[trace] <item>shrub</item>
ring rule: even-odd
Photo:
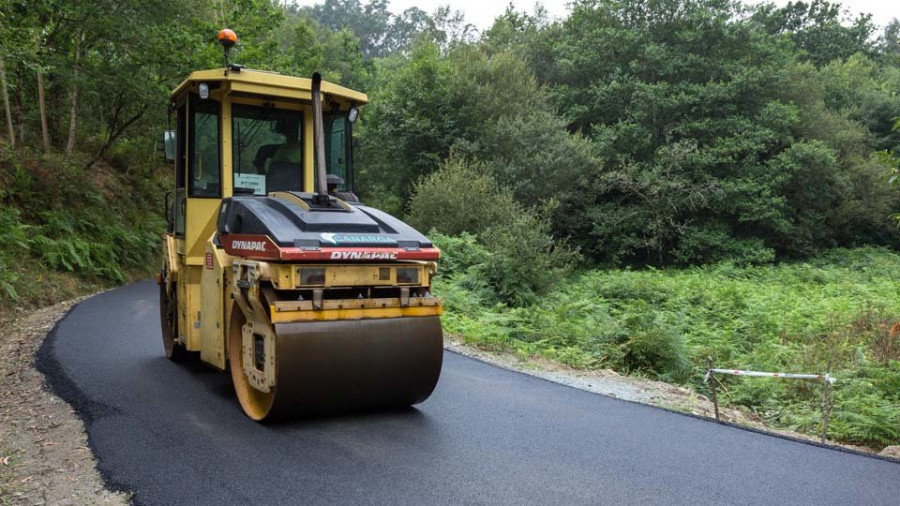
[[[26,231],[29,227],[19,222],[19,212],[11,208],[0,207],[0,245],[4,245],[0,252],[0,298],[16,299],[18,294],[15,288],[15,284],[19,277],[13,267],[20,253],[27,250],[28,246]]]
[[[500,189],[481,163],[452,156],[438,171],[416,183],[411,201],[409,221],[414,226],[440,234],[439,245],[452,249],[443,260],[448,273],[466,273],[466,278],[485,277],[494,291],[493,299],[517,306],[527,305],[535,301],[538,295],[545,293],[567,274],[580,256],[564,241],[552,238],[549,217],[556,205],[551,202],[537,209],[528,209],[515,202],[511,193]],[[475,264],[483,264],[475,270],[471,270]],[[481,249],[475,247],[476,237]],[[459,234],[459,238],[447,237]]]
[[[439,274],[448,276],[458,274],[475,273],[484,274],[480,272],[491,253],[477,242],[477,237],[469,233],[464,232],[457,236],[449,236],[432,229],[428,234],[433,243],[441,250],[441,257]]]
[[[534,303],[537,296],[545,294],[570,272],[572,267],[580,258],[577,252],[569,247],[566,241],[554,239],[551,234],[549,216],[553,208],[552,204],[538,210],[523,210],[511,215],[507,221],[493,225],[482,234],[481,240],[492,253],[488,260],[488,274],[501,299],[513,305],[520,306]]]
[[[639,301],[634,306],[630,315],[625,318],[625,326],[628,332],[628,337],[622,345],[623,352],[621,367],[627,371],[642,371],[651,373],[660,378],[680,382],[686,381],[691,371],[687,350],[683,337],[656,315],[650,304],[644,301]]]
[[[514,201],[509,193],[499,191],[495,181],[482,163],[453,155],[437,171],[420,179],[414,186],[409,206],[408,223],[419,230],[434,230],[445,235],[457,235],[464,232],[478,234],[494,224],[508,221],[512,215],[519,213],[522,209]]]

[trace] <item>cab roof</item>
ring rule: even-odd
[[[312,79],[288,76],[273,72],[262,71],[233,66],[227,69],[223,68],[198,71],[193,72],[171,93],[170,98],[174,100],[187,90],[193,89],[201,83],[208,83],[211,88],[223,88],[232,92],[301,100],[311,100]],[[344,102],[357,106],[368,103],[368,95],[322,80],[321,90],[328,100]]]

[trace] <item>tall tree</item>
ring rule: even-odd
[[[9,141],[11,146],[15,147],[15,138],[12,119],[12,113],[10,105],[4,59],[2,55],[0,55],[0,94],[2,94],[2,99],[4,107],[5,116],[8,132]]]
[[[70,115],[68,139],[64,154],[68,156],[74,151],[77,127],[78,99],[78,80],[82,41],[83,37],[83,28],[79,26],[75,38],[75,50],[73,72],[73,80],[70,97]]]
[[[800,50],[805,51],[805,57],[818,66],[824,65],[836,59],[845,59],[858,52],[871,56],[875,50],[873,39],[875,28],[871,21],[871,15],[861,14],[853,17],[838,3],[834,3],[823,0],[814,0],[808,3],[801,1],[789,2],[783,7],[777,8],[770,4],[759,7],[752,18],[761,23],[769,33],[788,35]]]
[[[43,147],[46,154],[50,154],[50,141],[46,108],[44,84],[44,76],[41,57],[40,29],[36,29],[34,35],[34,51],[35,59],[40,119],[42,135]]]

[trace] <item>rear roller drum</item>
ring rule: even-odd
[[[172,286],[172,291],[171,295],[167,293],[166,283],[160,283],[160,311],[163,343],[166,356],[171,360],[177,362],[185,360],[188,356],[188,353],[184,346],[176,341],[178,333],[178,314],[177,291],[174,283]]]

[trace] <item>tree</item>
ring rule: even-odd
[[[70,100],[70,115],[68,139],[65,150],[67,156],[71,155],[75,146],[76,133],[77,127],[78,99],[78,67],[80,63],[81,55],[81,50],[83,35],[83,28],[79,27],[76,34],[75,45],[75,50],[73,72],[73,82],[71,87]]]
[[[2,94],[2,99],[4,108],[4,112],[8,131],[9,144],[14,147],[15,145],[15,138],[12,119],[12,113],[10,105],[7,81],[5,67],[5,62],[1,54],[0,57],[0,94]]]
[[[856,53],[873,54],[875,49],[872,41],[875,28],[871,21],[871,15],[863,14],[853,17],[837,3],[833,3],[823,0],[814,0],[809,3],[800,1],[790,2],[782,8],[776,8],[771,4],[764,4],[756,10],[753,17],[768,33],[789,35],[799,49],[803,51],[808,59],[819,67],[837,59],[845,59]]]

